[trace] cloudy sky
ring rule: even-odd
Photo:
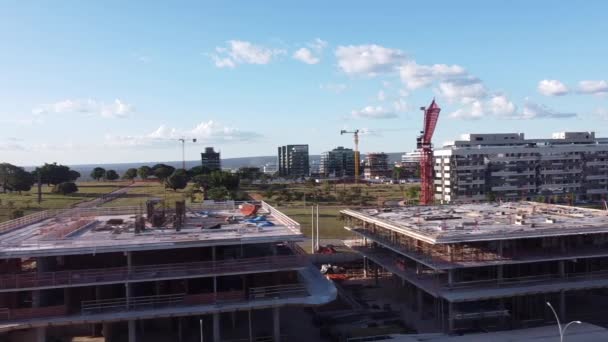
[[[371,2],[341,1],[208,1],[85,1],[7,1],[0,2],[0,160],[27,166],[54,161],[63,163],[132,162],[181,159],[178,137],[197,138],[199,142],[187,144],[187,158],[194,160],[206,144],[220,149],[224,157],[274,155],[279,144],[308,143],[313,154],[352,142],[350,137],[338,135],[341,129],[359,129],[369,132],[362,137],[361,151],[399,152],[413,149],[422,121],[420,109],[435,97],[442,109],[435,139],[437,145],[469,132],[524,132],[530,137],[547,137],[552,132],[567,130],[595,130],[599,136],[608,136],[608,6],[606,1],[569,2],[565,1],[375,1]]]

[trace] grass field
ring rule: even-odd
[[[189,202],[189,196],[186,196],[185,189],[183,190],[174,191],[170,189],[165,189],[164,185],[156,182],[148,182],[146,183],[139,183],[131,188],[128,193],[117,199],[106,203],[102,206],[114,207],[121,206],[145,206],[145,202],[149,199],[156,198],[163,200],[170,205],[176,201],[185,199]]]
[[[0,222],[8,220],[10,211],[14,209],[23,209],[25,214],[29,214],[38,211],[50,209],[57,209],[68,208],[78,203],[92,199],[111,192],[129,184],[124,182],[82,182],[77,184],[79,189],[78,193],[67,195],[62,195],[51,193],[52,188],[43,184],[42,191],[42,203],[37,204],[37,188],[34,188],[30,191],[21,194],[15,193],[0,194]]]
[[[319,234],[321,239],[343,239],[352,235],[344,229],[344,223],[339,220],[339,211],[346,207],[328,206],[319,206]],[[279,210],[301,224],[301,229],[305,236],[311,237],[311,206],[307,207],[278,207]]]

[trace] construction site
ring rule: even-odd
[[[0,341],[77,341],[80,335],[91,337],[86,341],[276,341],[299,340],[290,336],[299,332],[281,328],[282,310],[292,307],[316,306],[331,302],[336,298],[336,289],[310,262],[296,243],[303,239],[299,224],[264,202],[235,203],[207,201],[201,204],[189,205],[179,201],[169,208],[156,200],[148,200],[146,207],[96,207],[44,211],[0,224]]]
[[[551,303],[563,321],[575,319],[600,325],[607,325],[605,312],[608,302],[608,211],[530,202],[470,204],[444,206],[407,207],[380,209],[347,209],[342,211],[346,229],[356,234],[357,238],[347,243],[364,257],[364,269],[372,278],[379,272],[390,272],[394,277],[384,282],[386,289],[382,292],[387,302],[399,303],[406,323],[420,332],[434,332],[457,333],[525,328],[554,323],[555,318],[546,302]]]

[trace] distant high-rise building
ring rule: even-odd
[[[332,150],[322,153],[320,163],[320,174],[323,176],[331,176],[338,177],[355,176],[355,152],[351,149],[340,146]]]
[[[387,177],[391,176],[392,171],[389,166],[388,161],[388,154],[381,152],[383,153],[368,153],[365,158],[364,175],[365,179],[371,179],[376,178]]]
[[[421,154],[420,150],[414,150],[416,151],[408,152],[404,153],[401,158],[401,162],[396,166],[400,167],[403,171],[402,178],[420,178],[420,166]]]
[[[263,171],[265,174],[269,174],[272,175],[276,173],[278,169],[276,163],[266,163],[263,167]]]
[[[279,175],[284,176],[294,176],[296,177],[309,176],[310,172],[309,154],[308,145],[303,144],[301,145],[287,145],[278,147],[278,167]]]
[[[221,170],[221,167],[220,152],[215,152],[213,147],[206,147],[205,152],[201,153],[201,155],[202,167],[207,168],[211,171]]]

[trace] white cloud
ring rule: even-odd
[[[608,108],[598,108],[595,110],[595,114],[600,117],[600,118],[604,120],[608,120]]]
[[[487,116],[491,116],[507,118],[513,117],[516,114],[517,108],[513,102],[512,102],[504,95],[494,95],[486,101],[478,100],[474,100],[465,107],[455,111],[449,114],[449,117],[460,119],[480,119]]]
[[[462,108],[455,111],[449,114],[449,117],[459,119],[479,119],[485,116],[484,106],[481,101],[476,100],[471,103],[466,108]]]
[[[217,68],[233,68],[240,64],[258,64],[258,65],[270,63],[275,56],[286,54],[285,50],[279,49],[272,49],[257,45],[247,41],[235,40],[226,41],[227,47],[216,47],[216,54],[210,54]]]
[[[358,45],[340,46],[336,49],[335,54],[338,60],[338,66],[344,73],[354,75],[361,75],[374,76],[381,73],[391,72],[395,70],[398,65],[405,61],[406,57],[405,53],[400,50],[383,47],[378,45],[373,44],[371,45]]]
[[[293,54],[293,58],[307,64],[316,64],[320,62],[319,58],[314,56],[310,49],[306,48],[300,48]]]
[[[384,91],[385,90],[380,90],[377,95],[377,97],[378,101],[382,101],[381,102],[386,100],[386,95]]]
[[[400,113],[406,112],[408,108],[407,103],[404,99],[400,98],[393,102],[393,107],[395,112]]]
[[[545,80],[540,81],[537,88],[540,93],[546,96],[562,96],[568,94],[569,90],[567,86],[561,82],[557,80]]]
[[[551,109],[546,106],[534,103],[527,100],[526,101],[521,112],[513,118],[527,119],[546,118],[560,119],[563,118],[568,118],[577,117],[576,113],[557,112],[557,111]]]
[[[439,95],[451,102],[471,103],[475,101],[483,98],[487,95],[487,91],[481,80],[470,76],[465,78],[456,79],[440,82],[437,91]]]
[[[509,116],[516,112],[517,108],[514,103],[509,100],[505,95],[494,95],[491,99],[487,101],[486,107],[488,108],[489,112],[495,115],[500,116]]]
[[[415,61],[411,61],[402,65],[399,69],[401,80],[406,84],[409,89],[416,89],[429,86],[436,81],[457,77],[461,77],[467,74],[466,70],[462,67],[458,65],[437,64],[431,65],[418,65]]]
[[[371,119],[385,119],[396,118],[397,114],[381,106],[367,106],[359,110],[353,110],[350,115],[354,118]]]
[[[177,139],[184,137],[188,139],[196,138],[198,142],[216,143],[220,142],[223,143],[252,141],[262,136],[259,133],[251,131],[244,131],[234,127],[227,126],[212,120],[201,122],[194,127],[190,129],[183,130],[162,125],[153,131],[143,135],[123,136],[106,135],[105,144],[108,146],[129,146],[133,147],[146,146],[160,146],[172,143]]]
[[[346,84],[338,83],[326,83],[328,84],[323,84],[319,85],[320,89],[329,91],[337,94],[341,93],[347,89],[348,88]]]
[[[55,113],[59,114],[64,113],[78,113],[90,115],[99,115],[106,118],[122,118],[127,116],[134,111],[134,107],[120,99],[116,99],[112,102],[108,103],[102,102],[92,99],[66,99],[55,103],[43,105],[33,109],[32,111],[35,115],[50,114]]]
[[[323,40],[319,38],[317,38],[307,45],[315,50],[319,52],[328,46],[328,42]]]
[[[585,80],[579,82],[579,92],[586,94],[595,94],[599,95],[604,94],[608,94],[608,82],[604,80]]]

